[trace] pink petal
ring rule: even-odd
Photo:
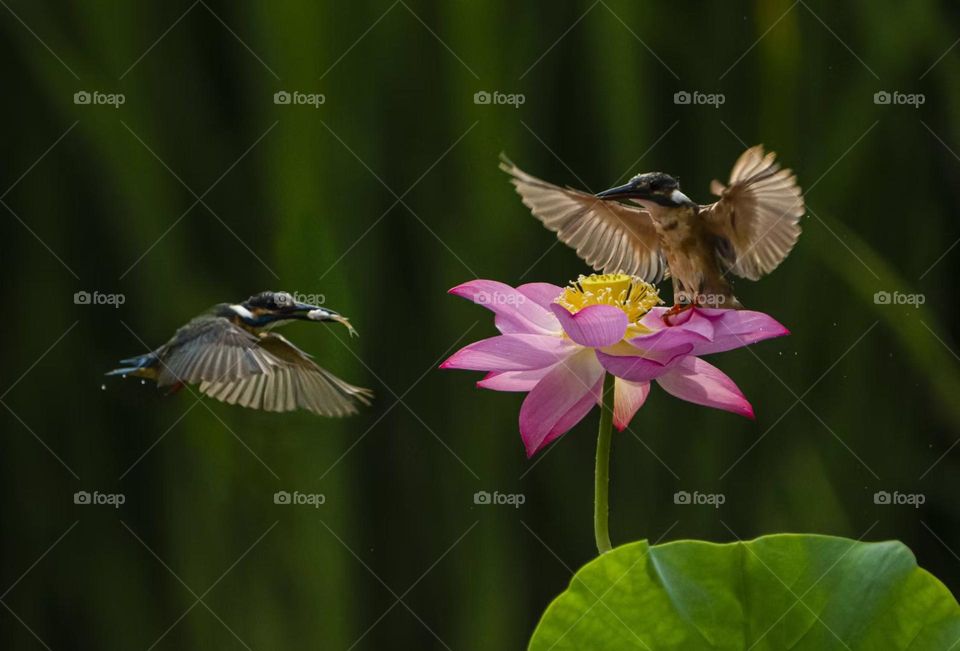
[[[483,379],[477,382],[477,387],[496,391],[517,392],[529,392],[553,367],[549,366],[541,369],[524,371],[491,372]]]
[[[596,356],[605,369],[612,374],[620,378],[635,382],[646,382],[660,376],[669,370],[672,365],[678,362],[692,350],[692,345],[688,344],[680,348],[674,348],[668,351],[658,351],[658,354],[650,356],[614,355],[596,351]]]
[[[545,309],[550,310],[549,306],[558,298],[563,291],[563,288],[549,283],[541,283],[530,283],[518,286],[517,290]]]
[[[556,319],[547,309],[525,294],[503,283],[489,280],[478,279],[460,285],[451,289],[449,293],[465,298],[485,307],[496,314],[495,324],[502,333],[530,333],[543,334],[559,332],[559,325]]]
[[[668,326],[663,320],[663,316],[670,308],[659,306],[651,308],[640,320],[640,323],[654,331],[659,330]],[[689,316],[690,310],[685,310],[671,319],[671,323],[678,324],[686,320]]]
[[[441,364],[440,368],[447,368],[488,371],[505,371],[538,369],[553,365],[567,357],[577,350],[578,346],[556,335],[523,334],[506,334],[474,342],[456,352]]]
[[[630,340],[635,345],[644,348],[642,341],[650,342],[669,333],[676,338],[680,332],[686,333],[694,347],[692,354],[697,356],[730,350],[768,339],[790,334],[784,326],[768,315],[755,311],[696,307],[685,310],[670,319],[671,325],[667,326],[661,318],[667,308],[658,307],[653,309],[641,319],[640,323],[656,332]]]
[[[660,307],[654,307],[641,320],[642,324],[654,330],[683,327],[683,329],[697,333],[707,339],[713,339],[714,328],[712,319],[708,317],[708,313],[733,311],[719,309],[694,307],[685,309],[669,318],[669,324],[663,321],[663,316],[672,308]]]
[[[681,399],[697,404],[729,411],[753,419],[754,415],[753,409],[733,380],[718,369],[701,359],[690,356],[683,360],[657,379],[658,384],[669,393]]]
[[[619,431],[623,431],[628,425],[638,410],[644,403],[650,391],[650,382],[632,382],[619,378],[615,378],[614,413],[613,424]]]
[[[603,389],[603,377],[601,376],[593,388],[561,417],[543,440],[538,449],[542,449],[556,439],[563,435],[583,419],[598,402]],[[528,457],[532,456],[537,450],[528,453]]]
[[[603,371],[592,350],[582,350],[567,359],[564,363],[556,365],[533,389],[524,400],[519,417],[520,431],[528,456],[532,456],[550,441],[565,433],[589,411],[583,409],[583,401],[587,400],[593,405],[599,397],[598,381],[602,381]]]
[[[695,333],[704,338],[709,340],[713,339],[715,332],[714,323],[712,319],[707,317],[706,313],[707,309],[699,308],[690,308],[674,318],[670,318],[671,327],[681,327],[685,330]],[[716,312],[730,312],[736,310],[710,310]]]
[[[609,305],[592,305],[582,309],[573,315],[563,307],[557,304],[551,304],[550,309],[560,322],[565,333],[574,341],[584,346],[597,348],[612,345],[623,339],[628,323],[628,319],[625,313],[619,308]]]
[[[628,340],[631,345],[639,349],[643,356],[664,362],[674,358],[678,351],[688,352],[696,350],[698,346],[710,343],[710,341],[698,333],[680,326],[665,327],[652,333],[633,337]]]
[[[702,355],[726,351],[759,342],[765,340],[790,334],[788,329],[770,316],[760,312],[744,310],[714,310],[698,310],[714,323],[714,335],[710,343],[695,347],[693,354]]]

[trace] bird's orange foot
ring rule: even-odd
[[[661,316],[663,321],[667,326],[672,326],[670,319],[693,307],[689,302],[685,304],[675,304]]]
[[[184,386],[183,382],[178,381],[174,384],[171,387],[164,395],[167,396],[175,394],[179,392]]]

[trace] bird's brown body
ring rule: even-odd
[[[657,233],[658,241],[671,275],[674,287],[674,301],[678,304],[697,304],[715,307],[740,307],[739,302],[733,294],[732,285],[722,273],[716,259],[716,247],[715,238],[699,215],[699,208],[695,206],[679,207],[652,211],[654,227]]]
[[[675,305],[694,304],[713,307],[738,308],[742,306],[734,295],[730,274],[754,280],[772,271],[790,252],[800,233],[799,221],[805,211],[801,191],[792,172],[777,165],[774,155],[757,146],[747,150],[737,161],[726,186],[715,180],[710,189],[721,198],[715,203],[700,206],[680,192],[677,180],[659,172],[640,174],[626,184],[595,195],[557,186],[526,174],[505,159],[502,164],[529,210],[591,266],[606,273],[627,273],[653,283],[672,276]]]

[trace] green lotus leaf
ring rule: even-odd
[[[899,541],[868,543],[842,538],[816,535],[777,534],[743,542],[717,544],[699,541],[679,541],[651,547],[645,540],[621,546],[588,563],[575,574],[568,589],[552,602],[535,630],[529,648],[534,651],[647,649],[652,650],[820,651],[834,649],[891,651],[960,650],[960,606],[945,586],[918,565],[911,551]]]

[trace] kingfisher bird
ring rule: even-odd
[[[339,323],[347,327],[351,336],[356,334],[348,319],[336,312],[323,307],[297,301],[289,292],[264,291],[236,304],[220,303],[178,329],[169,341],[150,353],[122,360],[123,366],[105,374],[137,377],[155,380],[159,387],[171,387],[171,393],[179,390],[185,384],[199,384],[199,392],[229,404],[275,412],[305,409],[322,416],[344,416],[357,413],[359,404],[369,405],[373,392],[345,382],[315,363],[309,354],[301,350],[284,337],[270,330],[274,327],[297,320]]]
[[[681,192],[677,178],[661,172],[640,173],[626,183],[595,195],[569,188],[563,188],[528,175],[503,156],[499,167],[509,174],[523,202],[539,220],[563,242],[574,248],[581,258],[599,272],[629,274],[654,284],[672,276],[675,306],[665,315],[665,319],[692,305],[742,308],[734,293],[728,273],[754,281],[774,270],[787,256],[800,236],[800,218],[806,213],[802,194],[792,170],[779,167],[774,152],[765,153],[762,144],[747,149],[734,164],[727,186],[714,179],[710,189],[720,200],[708,205],[697,204]]]

